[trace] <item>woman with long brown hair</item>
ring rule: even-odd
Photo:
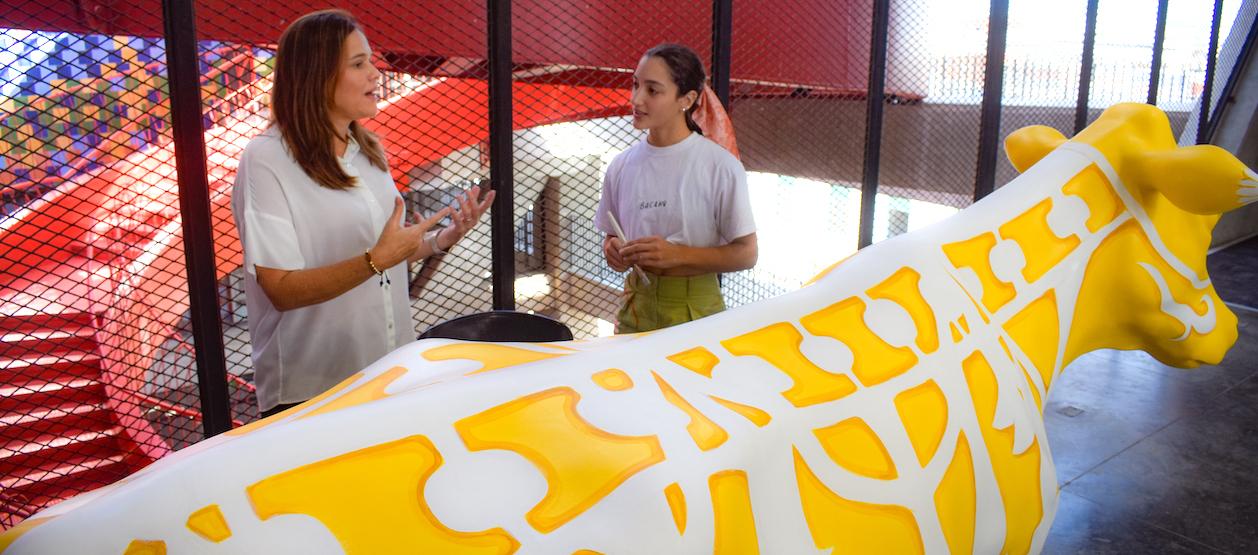
[[[457,204],[407,226],[403,201],[394,185],[380,140],[358,122],[377,114],[380,72],[373,64],[370,45],[355,19],[343,10],[323,10],[298,18],[283,33],[276,51],[271,126],[249,142],[241,158],[231,203],[243,246],[248,317],[259,407],[264,417],[312,398],[414,337],[405,262],[445,253],[475,225],[493,200],[492,190],[481,199],[478,186],[460,196]],[[436,223],[450,215],[452,224],[437,230]]]

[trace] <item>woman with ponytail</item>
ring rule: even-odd
[[[622,272],[638,267],[625,278],[625,298],[618,313],[617,333],[643,332],[691,321],[726,309],[716,274],[753,268],[757,259],[756,229],[750,205],[745,170],[735,156],[727,119],[722,127],[724,147],[705,136],[695,117],[696,109],[724,118],[719,102],[706,85],[702,62],[691,49],[676,44],[661,44],[644,53],[633,76],[633,127],[648,131],[645,138],[617,156],[607,169],[595,223],[604,234],[603,251],[610,268]]]
[[[373,64],[370,46],[353,16],[342,10],[323,10],[298,18],[281,35],[276,55],[270,127],[249,142],[241,158],[232,195],[232,206],[244,253],[245,285],[259,410],[265,417],[318,395],[398,347],[414,339],[406,263],[446,252],[475,225],[494,198],[492,190],[482,200],[477,186],[459,197],[457,205],[444,209],[414,225],[407,225],[402,203],[379,140],[358,121],[377,115],[380,73]],[[452,224],[437,230],[434,225],[450,215]]]

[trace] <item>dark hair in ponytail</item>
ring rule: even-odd
[[[678,98],[692,91],[697,93],[696,101],[684,112],[686,124],[691,131],[702,134],[702,130],[692,117],[703,94],[706,76],[702,62],[697,54],[689,48],[680,44],[665,43],[656,46],[647,51],[645,57],[659,57],[668,67],[670,76],[678,87]]]

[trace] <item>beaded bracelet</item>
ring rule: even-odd
[[[371,258],[370,249],[369,249],[364,252],[364,257],[371,270],[376,274],[380,276],[380,280],[379,285],[382,287],[392,284],[386,272],[375,265]]]

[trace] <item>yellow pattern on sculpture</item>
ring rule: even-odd
[[[895,405],[901,421],[905,427],[920,465],[924,468],[933,457],[943,438],[948,422],[948,405],[946,397],[935,381],[929,380],[920,385],[903,391],[895,397]]]
[[[805,357],[800,348],[803,337],[795,327],[786,323],[777,323],[741,336],[721,341],[722,345],[732,354],[739,356],[757,356],[789,376],[795,385],[781,394],[796,407],[804,407],[839,399],[855,391],[856,387],[847,376],[829,372],[817,366]]]
[[[166,555],[167,551],[166,542],[159,540],[141,540],[137,539],[128,544],[123,555]]]
[[[711,475],[709,481],[715,525],[714,555],[728,555],[759,554],[759,549],[752,503],[746,473],[741,470],[725,470]]]
[[[669,360],[679,365],[706,377],[711,378],[713,369],[720,360],[713,353],[702,347],[697,347],[665,357]]]
[[[456,422],[455,429],[471,451],[502,449],[520,454],[540,470],[549,485],[546,496],[525,515],[531,526],[544,533],[550,532],[585,511],[637,472],[665,459],[657,437],[651,436],[625,436],[608,433],[591,425],[576,413],[579,395],[570,388],[556,388],[526,396]]]
[[[1050,198],[1042,201],[1027,211],[1001,226],[999,230],[1002,237],[1016,242],[1021,248],[1025,261],[1022,274],[1027,283],[1035,282],[1079,246],[1080,240],[1074,235],[1059,237],[1051,229],[1048,222],[1048,216],[1053,206],[1053,202]]]
[[[1035,439],[1023,453],[1013,453],[1014,433],[1012,429],[998,430],[993,425],[998,399],[998,385],[991,366],[981,353],[976,352],[963,361],[963,369],[970,388],[981,431],[1001,494],[1006,518],[1004,553],[1024,553],[1029,551],[1033,535],[1043,515],[1040,485],[1040,447]]]
[[[216,543],[224,541],[232,535],[230,528],[217,504],[213,504],[202,508],[190,515],[186,523],[187,528],[203,538]]]
[[[300,416],[299,420],[344,409],[382,399],[388,396],[385,392],[388,385],[405,375],[408,371],[405,367],[396,366],[369,380],[365,383]]]
[[[991,252],[997,243],[995,234],[987,232],[967,240],[943,245],[943,252],[957,269],[969,268],[977,275],[982,291],[981,300],[983,305],[989,312],[994,313],[1015,297],[1016,291],[1012,284],[999,280],[992,267]]]
[[[728,439],[728,433],[722,428],[687,401],[671,386],[656,373],[651,372],[666,400],[684,412],[690,420],[686,428],[690,436],[701,450],[707,451],[718,447]]]
[[[867,291],[870,298],[890,300],[903,307],[909,314],[917,330],[916,344],[923,354],[931,354],[939,348],[938,330],[934,310],[922,295],[919,284],[922,276],[912,268],[906,267],[897,271],[890,277]]]
[[[629,389],[633,387],[632,379],[624,372],[618,369],[609,369],[597,373],[592,376],[592,380],[601,387],[610,391],[621,391]]]
[[[772,419],[771,415],[767,412],[758,408],[724,399],[714,396],[708,396],[713,400],[746,418],[758,427],[762,427],[768,424]]]
[[[977,516],[976,486],[972,453],[966,435],[962,431],[958,436],[955,452],[934,495],[934,501],[939,521],[951,553],[973,553],[974,538]]]
[[[326,391],[299,405],[285,410],[281,412],[228,431],[223,434],[229,436],[245,435],[286,419],[290,416],[308,407],[316,405],[326,399],[337,395],[364,376],[363,372],[358,372],[347,378]]]
[[[683,491],[678,483],[673,483],[665,488],[664,493],[677,529],[678,533],[684,535],[686,529],[687,517],[685,497]]]
[[[1009,364],[1017,367],[1022,375],[1033,397],[1037,409],[1042,410],[1043,403],[1038,386],[1024,366],[1013,354],[1004,337],[998,337],[998,342],[1002,349]]]
[[[9,546],[23,535],[35,528],[57,517],[35,517],[26,519],[14,526],[7,529],[0,537],[0,553],[5,552]]]
[[[469,372],[468,375],[478,374],[504,368],[568,355],[564,353],[549,353],[511,346],[480,342],[471,342],[444,345],[424,351],[422,356],[429,361],[438,361],[462,359],[472,360],[483,364],[482,368]]]
[[[1089,231],[1095,233],[1116,219],[1121,215],[1124,208],[1122,201],[1114,191],[1108,179],[1096,164],[1091,164],[1064,185],[1062,189],[1063,193],[1076,196],[1084,201],[1089,210],[1089,215],[1085,225]]]
[[[514,538],[500,528],[473,533],[454,531],[439,522],[424,500],[424,485],[442,463],[442,457],[427,437],[411,436],[303,466],[262,480],[246,489],[257,517],[264,520],[283,514],[308,515],[324,525],[348,554],[431,551],[446,554],[504,554],[514,552],[519,545]]]
[[[865,321],[867,307],[861,299],[852,297],[801,318],[801,323],[806,330],[815,335],[837,339],[849,348],[853,358],[852,371],[860,382],[867,387],[876,385],[901,374],[917,363],[917,356],[908,347],[894,347],[870,330]]]
[[[797,450],[794,450],[795,477],[800,493],[802,508],[814,543],[818,549],[829,549],[836,553],[924,553],[924,548],[916,519],[911,511],[902,506],[873,504],[846,499],[832,491],[814,474]]]
[[[855,474],[876,479],[889,480],[898,477],[895,465],[878,435],[860,417],[852,417],[833,425],[815,430],[814,434],[827,454],[840,466]]]
[[[1060,323],[1055,290],[1050,289],[1043,295],[1030,303],[1006,322],[1004,328],[1019,349],[1026,354],[1040,375],[1046,391],[1050,385],[1056,370],[1058,351],[1060,347]]]

